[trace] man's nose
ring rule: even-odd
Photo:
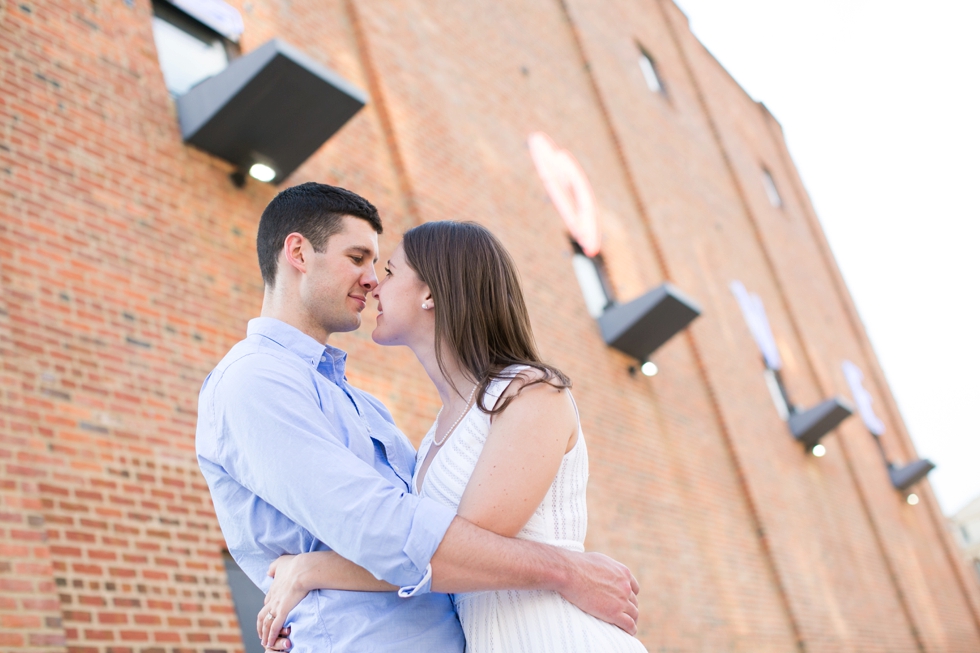
[[[378,285],[379,281],[376,273],[373,267],[362,277],[361,282],[362,286],[369,292],[375,289]]]

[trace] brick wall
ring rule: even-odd
[[[38,493],[38,480],[42,475],[43,455],[38,455],[43,446],[31,439],[28,422],[36,418],[36,413],[25,405],[15,359],[15,350],[11,339],[9,302],[12,293],[7,292],[6,276],[2,276],[4,292],[0,298],[0,394],[3,410],[0,416],[0,462],[3,466],[3,475],[0,479],[0,646],[4,649],[62,650],[64,645],[60,606],[55,590],[50,549],[46,541],[45,521]]]
[[[535,0],[520,2],[253,0],[238,4],[245,20],[244,51],[280,36],[369,92],[372,102],[286,182],[314,179],[350,187],[376,202],[387,222],[381,257],[391,252],[401,231],[423,220],[472,218],[499,233],[520,266],[539,343],[546,357],[572,375],[591,450],[590,545],[630,564],[643,585],[641,636],[651,650],[964,651],[980,649],[980,590],[956,556],[927,482],[918,487],[923,503],[912,508],[892,489],[870,437],[855,417],[826,439],[827,457],[807,457],[776,416],[762,378],[762,365],[727,284],[738,278],[764,299],[786,365],[785,378],[794,402],[808,405],[833,394],[849,395],[839,365],[845,357],[861,365],[886,427],[885,445],[892,459],[915,458],[912,446],[774,119],[743,92],[692,36],[680,11],[666,0]],[[276,188],[253,182],[238,190],[228,181],[229,166],[181,143],[174,109],[155,59],[148,0],[7,1],[0,10],[0,527],[0,650],[231,651],[242,649],[221,560],[223,542],[192,453],[197,391],[206,373],[242,334],[262,299],[253,243],[258,216]],[[577,156],[595,188],[605,235],[603,252],[619,299],[627,300],[668,279],[702,302],[705,315],[654,355],[662,373],[651,379],[629,375],[630,360],[604,346],[573,279],[567,235],[531,165],[524,139],[541,129]],[[351,353],[350,379],[383,400],[417,443],[439,406],[411,352],[372,346],[370,313],[362,330],[334,340]],[[652,94],[639,75],[637,42],[655,57],[668,94]],[[768,204],[759,175],[769,169],[785,201],[781,209]]]

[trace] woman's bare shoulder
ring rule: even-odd
[[[562,395],[567,391],[567,383],[552,371],[528,366],[514,374],[511,381],[497,401],[497,406],[506,405],[500,415],[510,412],[523,413],[528,410],[546,410],[559,417],[565,406],[570,404]],[[510,374],[503,377],[510,378]]]
[[[523,394],[529,391],[541,388],[553,391],[562,391],[562,382],[553,372],[535,367],[528,366],[512,374],[506,374],[501,378],[512,379],[500,397],[501,400]]]
[[[499,427],[520,436],[521,442],[526,442],[524,436],[531,432],[541,435],[552,433],[560,443],[566,443],[563,452],[570,450],[576,439],[577,415],[573,404],[566,395],[568,391],[567,383],[550,371],[528,367],[516,375],[498,401],[498,407],[503,400],[509,402],[501,412],[490,417],[494,432]],[[543,443],[551,439],[547,437],[532,438]]]

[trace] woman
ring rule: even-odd
[[[409,230],[385,267],[385,276],[373,293],[380,313],[372,337],[377,344],[410,346],[438,390],[444,406],[419,448],[412,491],[453,507],[461,517],[498,534],[534,540],[578,551],[584,550],[588,457],[568,379],[561,371],[542,362],[537,353],[515,265],[501,243],[485,228],[474,223],[432,222]],[[618,628],[579,610],[554,591],[513,591],[461,593],[453,597],[470,653],[501,651],[645,651],[640,642]],[[284,618],[307,592],[320,588],[368,591],[397,591],[395,587],[331,552],[318,552],[280,558],[269,570],[275,579],[256,623],[264,645],[284,649],[285,640],[274,641]]]

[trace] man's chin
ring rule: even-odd
[[[336,325],[329,331],[332,333],[339,333],[356,331],[361,326],[362,322],[360,314],[356,314],[351,317],[351,319],[341,324]]]

